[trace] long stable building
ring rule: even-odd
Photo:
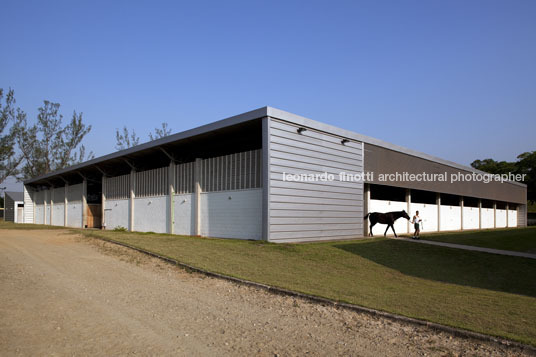
[[[474,169],[270,107],[265,107],[111,154],[25,181],[24,186],[24,222],[62,226],[111,229],[122,227],[132,231],[147,231],[185,235],[263,240],[274,242],[297,242],[354,238],[368,234],[367,225],[363,218],[367,212],[385,212],[405,209],[411,216],[418,209],[424,221],[423,232],[527,226],[527,187],[517,182],[441,181],[384,181],[382,175],[401,173],[463,175],[481,172]],[[316,181],[306,180],[288,180],[292,175],[333,174],[332,179]],[[356,177],[368,171],[374,175],[364,175],[365,181],[340,181],[340,173]],[[397,233],[407,233],[410,229],[408,220],[400,219],[395,226]],[[379,225],[375,234],[383,233],[385,226]]]

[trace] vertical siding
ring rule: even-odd
[[[135,197],[150,197],[163,196],[168,194],[169,188],[168,180],[169,178],[168,174],[169,166],[159,168],[145,171],[135,172],[136,178]]]
[[[34,223],[34,203],[32,199],[32,191],[30,191],[25,185],[23,191],[24,195],[24,223]]]
[[[67,198],[69,203],[74,202],[78,202],[82,201],[82,184],[77,184],[75,185],[69,185],[68,187]]]
[[[526,227],[527,225],[527,205],[525,204],[520,204],[522,205],[518,205],[517,210],[518,210],[517,215],[517,226],[520,227]]]
[[[269,223],[268,240],[273,241],[286,242],[352,238],[363,235],[363,182],[340,182],[338,176],[340,172],[355,174],[363,172],[363,160],[362,143],[352,141],[342,145],[342,138],[309,129],[301,134],[297,132],[298,126],[270,118],[269,123],[269,197],[268,201]],[[291,182],[283,180],[283,173],[302,174],[320,174],[325,172],[335,174],[335,181],[325,182]]]
[[[35,203],[34,201],[35,207],[35,213],[34,222],[37,224],[44,224],[44,196],[45,192],[43,191],[37,191],[35,194]]]
[[[5,208],[4,213],[5,221],[15,222],[14,221],[14,212],[15,208],[14,206],[14,202],[9,195],[4,195],[4,206]]]
[[[63,187],[59,187],[52,190],[51,189],[55,206],[57,204],[62,204],[64,203],[65,193],[65,188]]]
[[[107,199],[125,199],[129,198],[130,192],[130,174],[123,175],[114,177],[110,177],[105,180],[104,189],[104,194]]]
[[[200,184],[203,192],[209,192],[248,189],[258,188],[262,187],[262,150],[259,149],[222,156],[205,159],[201,162],[201,177]]]
[[[194,162],[187,163],[178,164],[175,166],[174,185],[174,189],[176,194],[183,194],[190,193],[194,192]]]

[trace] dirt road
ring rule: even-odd
[[[522,351],[451,336],[447,334],[353,312],[318,305],[287,297],[277,296],[252,288],[187,272],[131,250],[95,240],[78,237],[64,231],[40,231],[0,230],[0,355],[175,355],[259,355],[263,356],[320,355],[400,356],[405,355],[520,355]]]

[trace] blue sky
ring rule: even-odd
[[[133,129],[146,141],[148,132],[165,120],[177,132],[267,105],[464,164],[479,158],[514,160],[518,153],[536,149],[536,2],[531,0],[477,1],[233,1],[2,1],[0,5],[1,52],[0,59],[0,88],[15,88],[18,104],[33,118],[44,99],[61,103],[64,116],[69,118],[74,110],[83,112],[85,121],[94,127],[84,143],[99,156],[114,151],[115,129],[125,125]]]

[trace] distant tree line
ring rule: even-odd
[[[43,174],[93,158],[93,153],[86,153],[85,147],[82,143],[83,138],[91,131],[91,126],[83,123],[83,115],[74,111],[70,120],[64,123],[63,116],[59,111],[60,104],[45,100],[42,106],[38,108],[38,114],[35,120],[29,121],[26,113],[16,105],[15,93],[11,88],[6,92],[0,87],[0,183],[11,176],[21,179],[25,179]]]
[[[536,151],[532,151],[523,153],[517,156],[517,160],[513,162],[501,161],[496,161],[492,159],[476,160],[470,164],[473,168],[494,174],[506,174],[510,172],[514,174],[527,174],[524,182],[527,186],[527,199],[534,204],[536,201]]]
[[[20,180],[38,176],[94,158],[93,152],[87,153],[83,141],[92,128],[83,122],[83,114],[74,111],[70,119],[66,123],[60,111],[60,104],[44,100],[43,105],[39,107],[37,117],[33,120],[29,120],[25,111],[16,105],[15,92],[11,89],[5,91],[0,87],[0,185],[7,177],[15,177]],[[122,131],[116,130],[116,150],[125,149],[139,144],[139,138],[134,131],[130,132],[125,126]],[[167,123],[162,123],[161,128],[157,128],[148,135],[151,141],[169,135],[171,131]]]

